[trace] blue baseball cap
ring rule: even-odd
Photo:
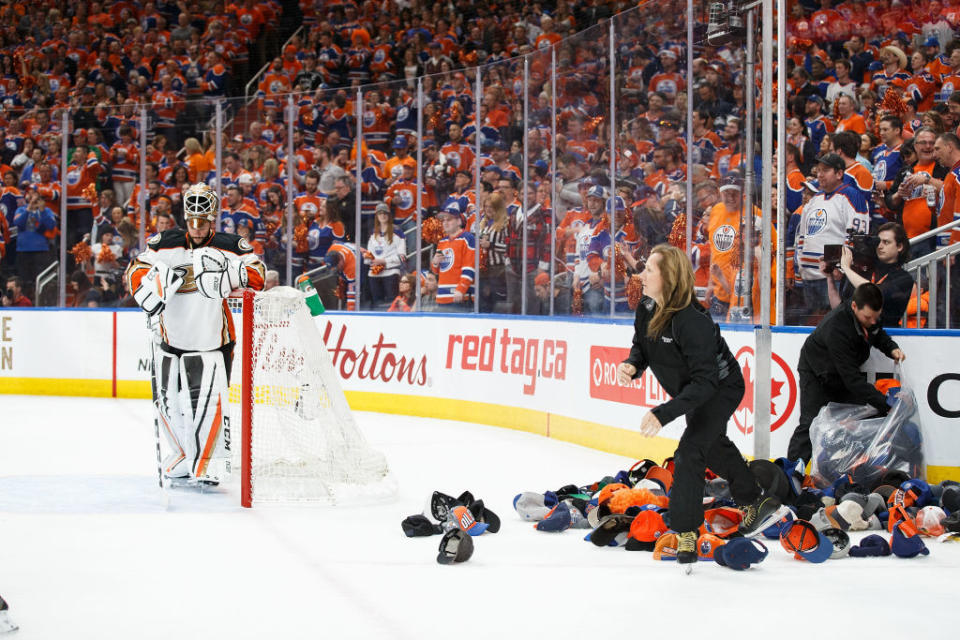
[[[406,147],[408,144],[406,137],[403,135],[397,135],[393,142],[392,147],[396,149]]]
[[[852,557],[874,557],[889,556],[891,552],[888,542],[882,537],[876,534],[872,534],[865,537],[861,540],[860,544],[851,548],[849,554]]]
[[[763,561],[768,555],[768,549],[763,543],[757,540],[748,538],[736,538],[729,540],[726,544],[715,547],[713,554],[715,562],[720,565],[739,571],[745,570],[753,564],[757,564]]]
[[[903,558],[913,558],[919,555],[929,555],[929,550],[926,546],[918,533],[908,532],[901,523],[895,527],[892,535],[890,547],[893,555]]]

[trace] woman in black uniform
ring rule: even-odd
[[[643,417],[639,432],[648,438],[656,435],[662,427],[680,416],[685,416],[686,425],[675,454],[674,480],[670,494],[670,524],[679,535],[678,561],[684,564],[696,562],[698,530],[703,522],[703,496],[706,466],[727,480],[734,498],[745,512],[739,531],[747,537],[760,532],[774,520],[781,505],[775,497],[764,495],[737,448],[726,436],[727,423],[743,398],[744,382],[739,365],[721,336],[719,328],[694,297],[694,275],[690,261],[682,251],[670,245],[659,245],[653,249],[642,274],[644,295],[637,308],[633,344],[628,358],[618,366],[618,378],[622,384],[627,384],[649,367],[672,399],[654,408]]]

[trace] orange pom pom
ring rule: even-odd
[[[77,262],[86,262],[92,259],[92,250],[89,244],[84,241],[80,241],[69,251],[74,257]]]
[[[571,307],[572,314],[578,316],[583,316],[583,294],[579,286],[576,286],[573,293]]]
[[[640,275],[632,275],[627,284],[626,291],[628,305],[631,310],[635,310],[636,309],[643,294],[643,287]]]
[[[626,265],[622,250],[619,244],[614,244],[615,253],[614,260],[614,265],[617,281],[623,281],[626,277]]]
[[[346,281],[341,278],[338,283],[336,291],[336,297],[342,300],[346,300],[347,286]]]
[[[682,213],[675,218],[671,231],[668,236],[668,241],[670,245],[681,249],[685,249],[686,243],[686,215]]]
[[[436,217],[432,217],[423,221],[422,226],[422,238],[425,243],[430,244],[438,244],[440,240],[444,237],[443,227],[441,222]]]
[[[108,244],[102,244],[100,251],[97,257],[97,263],[110,263],[116,260],[115,256]]]
[[[488,253],[486,249],[480,246],[479,264],[480,262],[480,271],[483,272],[487,270],[488,266]]]
[[[307,253],[309,250],[309,245],[307,236],[308,232],[306,225],[300,224],[295,227],[294,234],[294,247],[296,252],[301,253]]]
[[[91,202],[96,202],[98,197],[96,187],[94,183],[91,183],[81,191],[84,198]]]

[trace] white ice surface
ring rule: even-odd
[[[357,419],[371,443],[386,454],[401,489],[396,502],[365,507],[266,507],[244,510],[232,490],[204,496],[178,492],[169,511],[163,508],[156,482],[150,405],[147,401],[0,396],[0,592],[11,603],[11,616],[21,627],[16,640],[39,639],[399,638],[479,638],[696,637],[751,638],[755,637],[884,638],[941,636],[949,628],[960,559],[960,546],[927,541],[932,555],[917,559],[842,559],[815,566],[793,560],[775,543],[765,563],[744,573],[700,562],[691,576],[683,576],[675,563],[656,563],[648,553],[596,547],[582,540],[583,532],[539,533],[512,511],[512,496],[523,490],[543,491],[571,483],[583,484],[630,464],[627,459],[523,433],[466,423],[360,413]],[[502,517],[502,531],[477,537],[474,557],[463,565],[443,566],[435,562],[439,537],[407,539],[399,526],[404,516],[418,512],[433,489],[456,495],[467,488]]]

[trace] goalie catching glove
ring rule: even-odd
[[[168,301],[176,292],[184,282],[183,278],[168,266],[162,263],[155,263],[143,277],[139,286],[133,295],[136,302],[150,317],[162,312]]]
[[[248,275],[245,266],[241,260],[234,260],[229,258],[221,250],[211,247],[203,247],[193,252],[193,272],[198,289],[203,296],[210,298],[227,298],[234,289],[245,288],[248,284]]]

